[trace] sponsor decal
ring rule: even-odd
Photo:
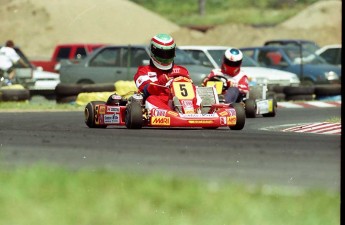
[[[120,100],[121,100],[121,96],[117,95],[113,94],[115,95],[111,95],[111,97],[113,100],[117,100],[115,99]]]
[[[154,116],[165,117],[167,112],[167,110],[157,109],[152,109],[151,115]]]
[[[227,116],[228,114],[228,112],[227,111],[223,111],[218,114],[221,116]]]
[[[118,107],[108,106],[107,108],[107,112],[111,112],[118,113],[120,112],[120,107]]]
[[[155,116],[151,118],[151,123],[152,125],[163,126],[170,125],[170,117]]]
[[[173,73],[175,73],[180,74],[180,68],[173,68]]]
[[[99,115],[95,117],[95,124],[103,124],[103,115]]]
[[[194,114],[195,113],[194,109],[184,109],[184,113],[187,114]]]
[[[207,118],[214,117],[218,117],[218,115],[214,113],[215,114],[181,114],[181,117],[190,118]]]
[[[177,116],[180,115],[176,112],[172,111],[168,111],[167,114],[169,114],[173,116]]]
[[[114,123],[118,124],[119,122],[119,116],[118,114],[115,114],[111,115],[104,115],[104,123],[107,124],[114,124]]]
[[[103,104],[102,106],[99,106],[99,114],[105,114],[106,110],[106,108]]]
[[[148,76],[151,78],[156,77],[157,76],[156,72],[148,72]]]
[[[235,119],[237,119],[236,116],[229,116],[231,117],[227,117],[227,125],[236,125],[237,120]]]
[[[220,124],[222,125],[226,125],[227,124],[227,120],[226,117],[220,117]]]
[[[189,120],[188,123],[193,124],[212,124],[215,123],[211,120]]]
[[[184,108],[193,108],[193,101],[191,100],[181,100],[181,102]]]
[[[230,116],[236,116],[236,112],[234,108],[228,108],[230,109],[226,109],[226,110]]]

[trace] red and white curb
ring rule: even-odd
[[[321,101],[310,101],[308,102],[278,102],[278,108],[311,108],[318,107],[322,108],[333,107],[340,107],[341,105],[341,101],[333,101],[329,102]]]
[[[320,123],[315,123],[300,125],[295,126],[287,128],[282,130],[284,132],[290,132],[307,133],[326,134],[334,134],[341,135],[341,123],[335,123],[324,122]]]

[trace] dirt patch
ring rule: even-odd
[[[147,44],[150,37],[157,33],[163,32],[172,34],[175,38],[178,45],[192,44],[197,45],[223,45],[243,47],[245,46],[262,45],[265,40],[276,38],[300,38],[313,40],[321,45],[341,43],[341,15],[342,1],[333,0],[325,1],[319,1],[294,17],[275,27],[265,28],[257,28],[235,24],[229,24],[215,27],[204,33],[180,27],[173,23],[127,0],[104,0],[100,2],[92,0],[49,0],[3,0],[0,9],[0,43],[4,43],[8,39],[13,39],[24,51],[31,58],[45,58],[50,56],[56,44],[61,43],[83,42],[121,44]]]

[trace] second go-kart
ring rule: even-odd
[[[262,115],[264,117],[276,117],[277,102],[275,98],[267,96],[267,85],[256,85],[249,87],[249,92],[243,98],[241,102],[244,106],[245,112],[247,118],[254,118],[258,115]],[[228,78],[224,76],[220,75],[216,75],[211,78],[206,84],[207,87],[215,87],[219,96],[220,102],[224,102],[223,92],[228,89],[227,82]]]
[[[88,127],[93,128],[105,128],[111,125],[123,125],[130,129],[139,129],[143,127],[193,127],[210,128],[227,127],[233,130],[243,130],[246,118],[244,108],[238,103],[231,105],[219,102],[218,96],[215,87],[196,87],[189,78],[179,76],[172,79],[169,86],[165,87],[170,89],[169,103],[171,110],[155,108],[150,110],[145,106],[145,102],[141,93],[136,93],[126,100],[115,94],[111,95],[107,102],[99,101],[92,101],[87,104],[85,108],[85,122]],[[197,105],[195,103],[197,99],[201,100],[201,104]]]

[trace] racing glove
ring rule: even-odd
[[[163,85],[165,86],[167,82],[171,79],[173,78],[167,76],[166,74],[163,74],[159,76],[158,80],[158,84]]]

